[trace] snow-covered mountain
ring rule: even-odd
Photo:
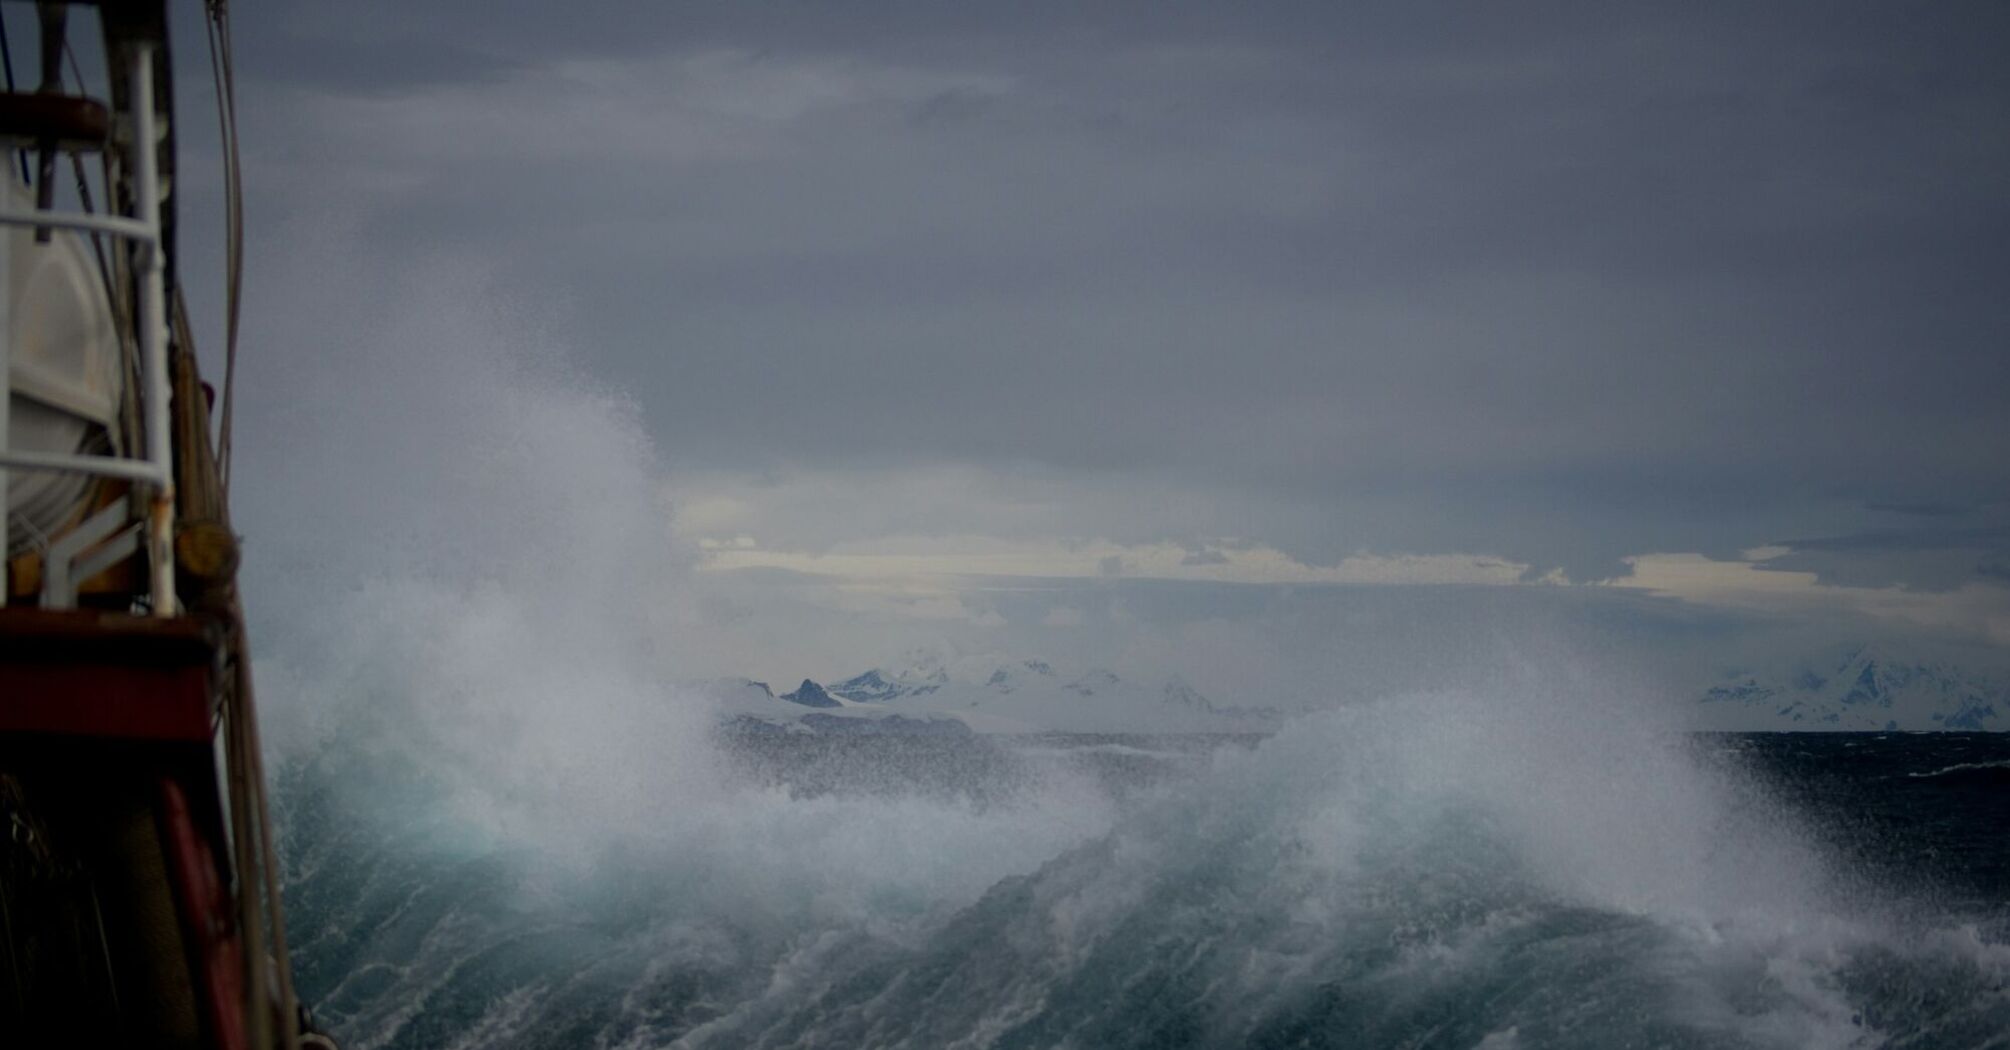
[[[723,722],[790,732],[1168,733],[1271,732],[1286,720],[1277,707],[1220,705],[1177,676],[1138,682],[1102,668],[1063,669],[1042,660],[990,655],[944,658],[924,653],[896,668],[875,667],[826,686],[808,678],[786,695],[749,679],[726,679],[687,686],[714,706]],[[2010,731],[2010,671],[1962,651],[1950,659],[1914,647],[1855,643],[1768,668],[1727,673],[1699,692],[1694,728],[1739,731]]]
[[[883,669],[875,668],[832,685],[828,691],[833,695],[857,702],[887,702],[907,696],[927,695],[938,690],[949,681],[947,670],[938,665],[909,668],[899,672],[890,672]]]
[[[703,684],[696,689],[718,704],[722,718],[801,731],[940,731],[945,720],[975,732],[1260,732],[1274,729],[1283,719],[1274,708],[1218,706],[1178,677],[1158,682],[1132,682],[1100,667],[1066,674],[1042,660],[980,657],[945,661],[927,657],[904,669],[874,668],[824,687],[811,679],[779,698],[763,684],[740,679]]]
[[[2001,678],[1872,644],[1852,644],[1772,673],[1741,673],[1730,675],[1702,695],[1700,712],[1706,728],[1745,730],[1849,731],[1854,730],[2010,730],[2010,689]]]
[[[1007,731],[1116,732],[1244,732],[1273,730],[1283,719],[1277,711],[1265,708],[1234,708],[1215,705],[1182,679],[1132,681],[1100,667],[1066,672],[1045,661],[1025,659],[959,661],[943,669],[942,681],[926,692],[909,693],[887,703],[904,710],[929,711],[971,720],[973,727]]]

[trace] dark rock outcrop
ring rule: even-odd
[[[821,686],[806,678],[795,691],[782,695],[780,699],[803,706],[814,708],[836,708],[842,706],[841,702],[835,699]]]

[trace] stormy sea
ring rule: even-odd
[[[321,1022],[353,1047],[1977,1047],[2010,1045],[2009,737],[1985,734],[1689,734],[1588,724],[1474,696],[1426,695],[1308,715],[1270,736],[710,734],[702,745],[646,745],[571,763],[572,747],[516,753],[524,768],[478,771],[434,749],[383,746],[390,737],[349,731],[296,750],[275,770],[299,986]]]
[[[690,599],[700,585],[665,541],[661,472],[632,406],[528,353],[493,357],[524,337],[474,317],[480,296],[434,296],[404,310],[389,276],[381,289],[295,310],[303,330],[343,333],[340,351],[304,355],[284,397],[252,398],[244,458],[247,593],[297,984],[320,1022],[351,1048],[691,1048],[1672,1047],[2010,1047],[2010,735],[1695,735],[1689,698],[1634,687],[1569,651],[1447,642],[1434,613],[1389,628],[1391,661],[1434,673],[1341,696],[1219,695],[1221,703],[1300,711],[1262,735],[843,734],[745,731],[677,686],[739,607]],[[775,650],[856,616],[743,626]],[[1493,599],[1456,593],[1486,626],[1545,623]],[[347,304],[385,301],[382,323]]]

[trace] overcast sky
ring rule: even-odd
[[[1092,639],[1119,587],[1180,581],[1180,620],[1254,624],[1241,588],[1327,587],[1384,595],[1415,586],[1584,592],[1795,622],[1842,617],[2010,647],[2010,62],[2010,9],[2000,5],[1184,5],[261,3],[236,9],[251,234],[246,385],[268,408],[245,423],[275,476],[364,426],[383,450],[353,484],[438,487],[399,473],[410,449],[510,438],[548,449],[542,473],[568,471],[575,439],[628,448],[703,630],[742,624],[711,656],[794,670],[935,636],[1049,628]],[[485,431],[449,403],[461,369],[496,368],[578,410],[561,434],[539,434],[534,406]],[[310,495],[274,482],[246,513],[282,525]],[[191,222],[213,215],[212,162],[190,160]],[[181,119],[199,150],[207,99],[184,87]],[[184,30],[182,61],[198,69],[200,33]]]

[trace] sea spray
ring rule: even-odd
[[[1662,1046],[1980,1045],[2010,1016],[2003,949],[1967,950],[1958,923],[1924,941],[1838,899],[1818,853],[1790,818],[1722,769],[1695,762],[1685,739],[1631,729],[1601,697],[1581,701],[1609,716],[1596,723],[1553,722],[1532,713],[1542,697],[1414,696],[1304,719],[1251,753],[1223,752],[1213,772],[1120,819],[1110,833],[990,892],[917,944],[898,946],[856,935],[840,950],[821,940],[788,965],[812,973],[680,1037],[688,1045],[1065,1046],[1461,1046]],[[1941,983],[1961,991],[1922,1018],[1915,996]]]
[[[1051,756],[972,759],[966,795],[899,790],[902,753],[890,745],[869,790],[800,791],[744,774],[701,701],[670,688],[683,559],[664,530],[653,454],[628,404],[573,374],[489,296],[477,269],[453,264],[421,271],[336,265],[336,282],[277,281],[318,293],[273,311],[326,345],[300,348],[278,380],[248,374],[240,481],[261,690],[271,714],[278,803],[301,986],[352,1046],[1821,1046],[1981,1046],[2010,1027],[2002,927],[1988,914],[1893,914],[1852,891],[1829,849],[1734,763],[1703,761],[1648,696],[1595,679],[1567,656],[1506,667],[1492,686],[1392,698],[1303,718],[1254,749],[1230,748],[1122,801]]]
[[[601,834],[702,793],[718,779],[710,764],[707,711],[666,691],[677,669],[667,654],[689,561],[669,533],[655,455],[628,400],[587,380],[521,308],[497,296],[484,267],[461,258],[366,261],[341,227],[295,231],[321,252],[280,262],[275,288],[291,296],[261,316],[287,318],[287,331],[258,333],[285,351],[248,375],[240,475],[248,549],[245,590],[258,629],[258,669],[275,744],[295,751],[376,725],[379,746],[408,746],[435,775],[456,783],[456,798],[512,836]]]
[[[1065,776],[1050,790],[1000,790],[987,805],[839,785],[812,795],[730,782],[682,818],[603,843],[586,866],[549,854],[550,839],[453,832],[466,818],[412,766],[342,762],[339,747],[289,767],[282,788],[302,824],[293,892],[320,932],[302,956],[342,963],[311,971],[330,1017],[369,1046],[502,1045],[769,1046],[1981,1046],[2010,1019],[2010,953],[1987,915],[1899,916],[1843,891],[1831,858],[1757,782],[1647,723],[1554,723],[1528,716],[1540,693],[1416,695],[1305,718],[1256,748],[1228,747],[1114,810]],[[1028,762],[1052,762],[1051,739]],[[972,764],[1012,778],[1010,765]]]
[[[834,931],[900,932],[1107,828],[1111,809],[1093,786],[1060,774],[1025,780],[1005,800],[803,797],[749,781],[722,762],[707,701],[672,688],[678,669],[670,653],[686,561],[668,533],[654,456],[628,404],[587,382],[515,322],[474,267],[452,259],[369,267],[343,255],[341,230],[303,239],[329,246],[316,279],[279,279],[301,299],[268,312],[292,321],[283,370],[248,385],[242,476],[254,561],[245,581],[261,627],[258,670],[267,707],[301,985],[355,1045],[449,1045],[522,1027],[563,1046],[585,1041],[573,1013],[637,1031],[686,1027],[782,980],[776,961]]]

